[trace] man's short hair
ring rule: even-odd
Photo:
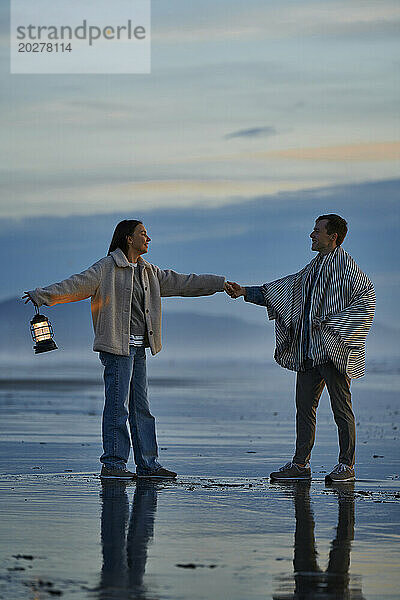
[[[348,231],[347,224],[346,220],[336,214],[329,214],[325,215],[322,215],[317,218],[316,222],[327,219],[328,223],[326,225],[326,230],[329,235],[335,233],[337,233],[336,245],[339,246],[341,245]]]

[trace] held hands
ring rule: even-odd
[[[246,292],[245,288],[234,282],[228,281],[226,281],[224,285],[224,289],[227,294],[232,298],[235,299],[239,298],[241,296],[245,297]]]

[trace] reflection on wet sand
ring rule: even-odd
[[[147,557],[147,547],[153,536],[154,522],[157,506],[157,484],[138,481],[134,493],[131,511],[129,516],[129,501],[125,482],[111,482],[103,483],[102,490],[101,536],[103,559],[100,585],[98,589],[99,600],[120,600],[149,598],[143,583]]]
[[[296,523],[294,546],[294,592],[293,588],[293,578],[281,577],[277,586],[279,591],[273,595],[273,600],[364,600],[359,579],[349,576],[351,543],[354,538],[354,483],[336,484],[334,488],[338,502],[338,522],[336,532],[336,537],[332,540],[327,569],[323,571],[318,565],[314,531],[315,527],[314,515],[310,503],[310,482],[295,482],[283,484],[293,497]]]

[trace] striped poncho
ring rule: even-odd
[[[375,293],[372,283],[347,252],[339,246],[327,256],[316,280],[312,293],[310,320],[313,325],[311,335],[314,363],[319,365],[330,359],[339,371],[353,378],[361,377],[365,371],[365,340],[373,319],[375,304]],[[303,371],[305,358],[302,337],[305,303],[309,289],[311,276],[316,268],[317,257],[297,273],[263,285],[261,289],[265,297],[268,317],[275,320],[276,346],[274,357],[281,366],[294,371]]]

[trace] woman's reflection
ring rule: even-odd
[[[126,487],[131,484],[124,482],[109,482],[103,483],[101,496],[102,502],[101,527],[101,537],[103,557],[103,565],[99,590],[99,600],[121,600],[135,598],[140,599],[146,597],[146,592],[143,582],[147,557],[147,547],[153,536],[154,522],[157,506],[157,484],[138,481],[134,493],[131,512],[129,517],[129,502]]]
[[[350,579],[349,574],[351,543],[354,538],[354,483],[336,484],[334,488],[338,502],[338,522],[336,530],[336,536],[331,543],[328,565],[326,570],[322,570],[318,565],[314,531],[315,527],[314,517],[310,502],[310,482],[295,482],[284,486],[290,488],[294,502],[296,524],[294,546],[294,558],[293,562],[295,587],[294,592],[274,595],[274,600],[364,600],[359,582],[354,578]]]

